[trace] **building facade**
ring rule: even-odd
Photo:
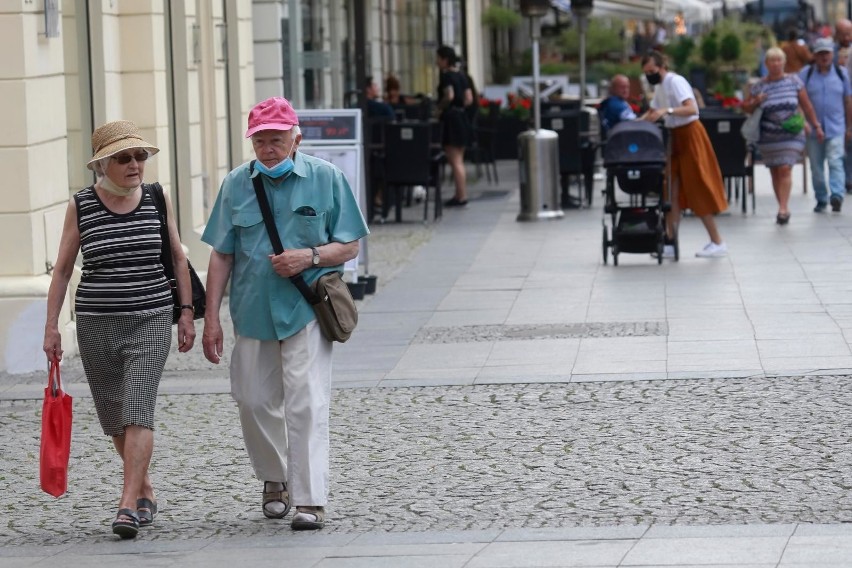
[[[0,43],[5,54],[0,66],[0,164],[8,186],[0,211],[0,259],[0,372],[23,373],[46,368],[42,346],[47,291],[70,195],[95,181],[85,165],[91,155],[90,136],[94,128],[110,120],[131,119],[161,152],[146,165],[146,181],[159,181],[171,195],[184,244],[194,265],[203,272],[210,251],[199,238],[224,174],[250,157],[251,145],[243,138],[248,110],[257,101],[270,96],[287,96],[297,108],[339,108],[347,105],[347,95],[358,91],[357,77],[396,74],[407,93],[433,93],[438,81],[433,51],[444,42],[467,54],[469,73],[482,81],[476,48],[481,43],[478,23],[482,0],[9,0],[0,3]],[[72,282],[60,320],[66,354],[76,353]]]

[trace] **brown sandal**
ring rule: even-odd
[[[317,507],[299,506],[291,522],[291,528],[294,530],[317,530],[324,528],[324,508],[320,506]]]
[[[275,483],[273,482],[264,482],[264,487],[262,505],[263,513],[266,518],[275,519],[280,519],[286,516],[291,508],[288,490],[287,491],[286,484],[282,483],[283,490],[277,491],[267,491],[266,488],[268,483]],[[277,503],[278,501],[284,505],[284,511],[280,513],[272,513],[267,510],[267,505],[271,503]]]

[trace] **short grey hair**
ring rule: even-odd
[[[786,63],[787,58],[785,52],[781,48],[777,47],[770,47],[766,52],[764,58],[764,63],[772,59],[781,59],[782,63]]]

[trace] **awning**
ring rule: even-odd
[[[593,7],[592,16],[597,17],[612,17],[628,19],[654,19],[656,15],[656,10],[657,0],[595,0]],[[551,5],[563,12],[571,13],[570,0],[551,0]]]
[[[628,19],[668,19],[679,13],[683,13],[687,21],[708,21],[712,20],[713,3],[722,0],[595,0],[593,6],[592,17],[612,17]],[[551,0],[551,5],[556,8],[567,13],[571,13],[570,0]]]

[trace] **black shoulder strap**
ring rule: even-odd
[[[814,69],[814,64],[808,65],[808,71],[807,71],[805,84],[807,85],[813,73]],[[841,82],[843,82],[844,78],[840,67],[837,63],[833,63],[833,66],[838,77],[840,78]]]
[[[158,212],[161,224],[161,236],[162,246],[161,260],[166,277],[171,280],[175,279],[173,264],[170,261],[171,257],[171,242],[167,222],[167,208],[165,204],[164,191],[158,181],[151,184],[143,185],[143,187],[150,195]]]
[[[277,228],[275,225],[268,199],[260,175],[252,177],[253,185],[257,199],[269,237],[276,255],[281,254],[284,250]],[[296,287],[305,299],[312,305],[320,302],[321,300],[307,284],[301,274],[290,276],[290,280]],[[249,167],[249,175],[252,175],[254,171],[255,160],[252,160]]]

